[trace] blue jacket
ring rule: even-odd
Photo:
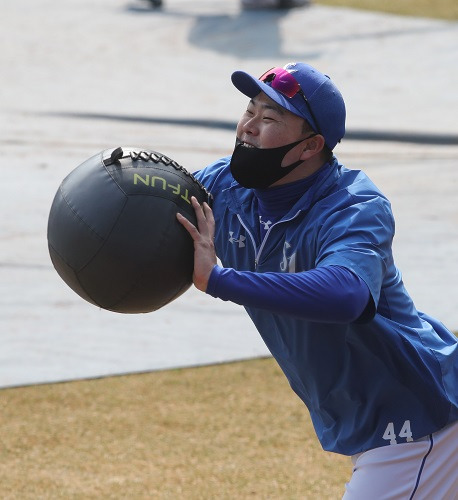
[[[363,322],[347,323],[315,322],[259,308],[245,307],[266,344],[287,377],[292,388],[308,407],[317,435],[324,449],[347,455],[352,455],[372,448],[414,440],[434,432],[458,419],[458,346],[456,337],[438,321],[418,311],[404,287],[400,273],[394,264],[391,245],[394,234],[394,221],[389,201],[363,172],[346,169],[334,159],[320,174],[314,184],[285,216],[271,227],[264,241],[260,241],[257,202],[252,190],[243,188],[232,178],[229,168],[230,157],[226,157],[194,174],[214,196],[213,208],[216,224],[215,242],[217,253],[224,267],[251,272],[299,273],[323,266],[337,265],[350,269],[368,285],[375,307],[374,314]]]

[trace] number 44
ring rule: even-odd
[[[397,444],[396,437],[397,437],[394,428],[394,423],[390,422],[387,426],[383,435],[383,439],[390,441],[390,445]],[[413,441],[411,429],[410,424],[410,420],[406,420],[403,425],[398,435],[401,438],[405,438],[407,442]]]

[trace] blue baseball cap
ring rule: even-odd
[[[345,134],[345,125],[346,113],[345,104],[341,93],[329,77],[306,63],[295,62],[288,64],[282,68],[273,68],[265,73],[258,79],[242,71],[235,71],[231,77],[232,82],[236,88],[248,97],[253,98],[261,91],[282,107],[303,118],[308,122],[314,131],[322,135],[328,148],[332,150]]]

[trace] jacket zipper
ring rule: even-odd
[[[261,254],[265,246],[268,237],[272,229],[277,225],[283,223],[288,222],[294,219],[301,213],[300,209],[297,213],[288,219],[278,221],[271,226],[270,226],[265,235],[262,241],[258,251],[257,251],[256,247],[256,243],[254,237],[249,229],[244,223],[240,215],[237,213],[237,217],[240,223],[244,228],[249,236],[253,246],[255,254],[255,258],[254,265],[256,271],[257,269]]]

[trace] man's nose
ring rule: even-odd
[[[242,131],[247,134],[250,135],[258,135],[259,131],[258,123],[256,117],[251,117],[242,123]]]

